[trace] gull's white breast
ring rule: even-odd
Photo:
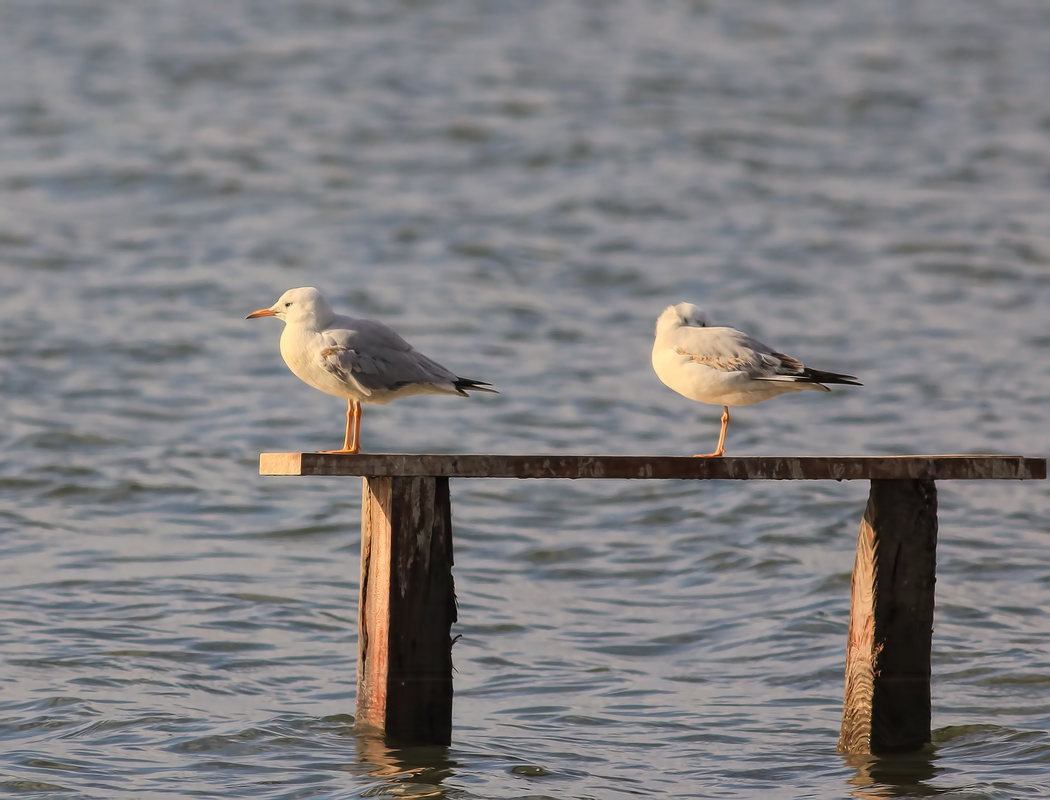
[[[368,399],[368,394],[362,391],[361,387],[343,380],[326,368],[322,354],[326,346],[324,334],[298,325],[286,325],[280,340],[280,349],[282,357],[292,373],[305,383],[325,393],[342,398],[360,401]]]

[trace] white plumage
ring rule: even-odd
[[[862,385],[852,376],[810,369],[797,359],[779,352],[731,327],[711,327],[705,315],[693,304],[681,303],[668,307],[658,318],[652,356],[653,368],[662,382],[685,397],[700,402],[723,406],[722,426],[716,451],[708,456],[721,456],[724,452],[724,443],[729,420],[729,406],[748,405],[770,399],[784,393],[808,390],[830,391],[824,383]]]
[[[467,390],[495,392],[488,383],[461,378],[415,349],[394,331],[383,323],[336,314],[318,290],[310,286],[287,290],[272,307],[253,312],[246,318],[275,317],[286,323],[280,343],[282,357],[292,372],[305,383],[328,394],[348,399],[346,434],[343,449],[323,452],[356,453],[360,448],[361,403],[385,404],[398,398],[420,394],[452,394],[467,397]]]

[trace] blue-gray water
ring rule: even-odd
[[[342,311],[381,318],[457,373],[498,384],[500,396],[420,397],[364,411],[364,447],[369,451],[690,454],[713,447],[721,409],[693,404],[660,385],[647,363],[654,321],[666,304],[688,300],[817,367],[860,375],[866,386],[786,397],[735,412],[727,446],[735,455],[1050,452],[1050,7],[1043,0],[548,2],[265,0],[9,0],[0,5],[0,575],[0,794],[38,798],[619,798],[1043,797],[1050,792],[1050,497],[1046,483],[942,483],[934,665],[934,747],[920,756],[874,760],[836,755],[853,550],[865,484],[457,481],[453,485],[459,605],[454,743],[450,749],[390,750],[353,734],[360,491],[358,480],[259,478],[258,453],[338,447],[345,406],[294,380],[278,357],[279,322],[242,319],[292,286],[318,285]]]

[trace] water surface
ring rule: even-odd
[[[654,319],[667,304],[688,300],[817,367],[860,375],[865,388],[791,396],[735,412],[727,443],[731,454],[1048,453],[1050,398],[1050,93],[1050,8],[1037,0],[894,2],[433,2],[11,0],[0,29],[0,394],[5,422],[0,435],[0,792],[37,798],[285,798],[394,796],[468,798],[763,797],[1044,797],[1050,784],[1050,500],[1044,484],[942,483],[934,666],[934,746],[910,758],[860,759],[836,755],[853,547],[866,493],[864,484],[454,481],[457,592],[455,733],[452,748],[395,750],[353,732],[360,491],[357,480],[259,478],[258,453],[333,448],[342,440],[342,404],[294,380],[278,358],[279,322],[242,320],[292,286],[318,285],[342,311],[381,318],[457,373],[498,384],[500,396],[415,398],[364,411],[364,448],[398,452],[692,454],[714,446],[720,409],[695,405],[660,385],[648,363]]]

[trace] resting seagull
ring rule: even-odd
[[[652,365],[657,375],[664,384],[687,398],[705,403],[724,406],[720,434],[716,451],[700,457],[721,457],[725,451],[724,446],[729,419],[729,407],[754,404],[786,393],[806,390],[831,391],[824,384],[862,385],[852,376],[806,368],[801,361],[779,352],[731,327],[711,327],[707,318],[696,305],[681,303],[667,308],[657,320],[655,341],[652,352]]]
[[[319,291],[311,286],[287,290],[274,305],[251,313],[245,318],[276,317],[286,324],[280,342],[281,355],[292,373],[309,385],[325,393],[347,399],[348,405],[344,444],[341,449],[321,452],[354,454],[360,451],[361,403],[385,404],[398,398],[421,394],[450,394],[468,397],[467,391],[497,392],[487,383],[458,377],[447,369],[416,350],[392,329],[380,322],[337,315]]]

